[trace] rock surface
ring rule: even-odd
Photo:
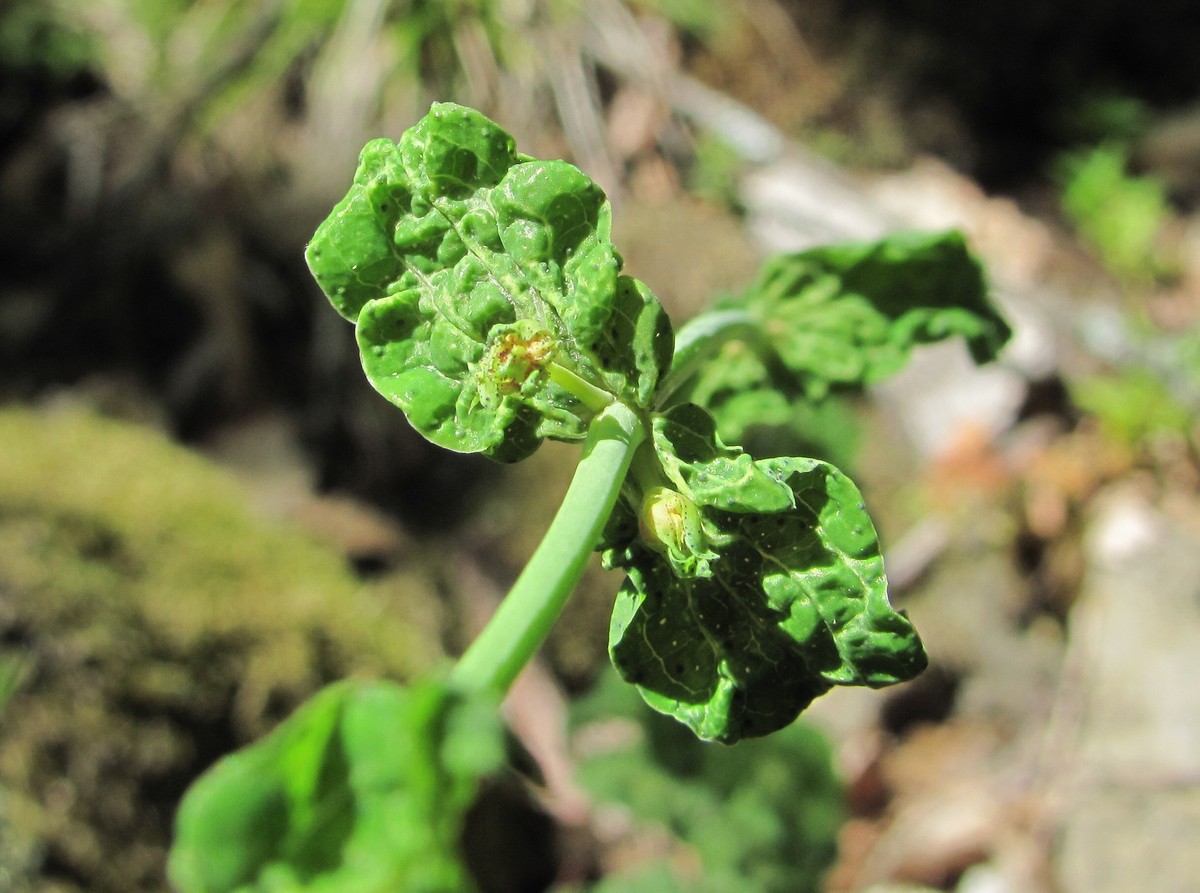
[[[1200,666],[1200,519],[1194,504],[1165,509],[1153,504],[1134,488],[1123,487],[1101,501],[1087,541],[1088,571],[1083,597],[1072,614],[1072,651],[1078,653],[1074,697],[1079,716],[1077,745],[1061,755],[1066,777],[1057,860],[1065,893],[1115,893],[1138,889],[1175,893],[1195,890],[1200,864],[1195,845],[1200,838],[1200,685],[1195,684]]]

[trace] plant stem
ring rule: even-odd
[[[557,362],[552,361],[545,367],[548,375],[553,382],[577,398],[588,409],[594,412],[599,412],[613,403],[615,398],[611,393],[595,386],[588,382],[572,370]]]
[[[451,671],[450,683],[461,690],[503,697],[509,687],[546,638],[582,574],[587,561],[614,506],[634,452],[645,435],[645,425],[633,409],[618,401],[601,411],[591,424],[583,455],[560,508],[537,549],[490,621]]]

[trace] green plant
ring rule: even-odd
[[[355,325],[365,373],[423,436],[450,449],[512,462],[527,457],[545,437],[584,444],[578,469],[544,538],[489,625],[445,676],[406,688],[387,682],[343,683],[322,694],[260,743],[223,760],[195,785],[181,806],[170,872],[181,891],[314,889],[435,891],[470,889],[457,855],[458,824],[477,779],[500,764],[499,729],[492,710],[547,635],[594,549],[627,576],[614,605],[609,641],[613,664],[650,706],[683,722],[700,738],[728,743],[784,729],[816,697],[835,685],[884,686],[916,676],[927,662],[915,629],[888,601],[878,540],[857,487],[832,465],[801,457],[757,458],[720,440],[714,416],[696,400],[700,381],[715,403],[714,360],[761,392],[779,390],[784,400],[819,396],[839,384],[867,381],[898,366],[910,344],[967,330],[981,360],[1001,347],[1008,330],[984,298],[981,273],[958,236],[910,238],[794,256],[740,303],[693,320],[678,336],[647,286],[620,273],[621,260],[610,240],[610,207],[603,193],[573,165],[518,154],[509,134],[474,110],[441,103],[400,139],[369,142],[349,192],[318,230],[306,251],[311,270],[337,310]],[[945,267],[957,291],[929,293],[924,276]],[[730,351],[759,357],[760,366],[726,362]],[[880,278],[901,284],[886,300],[878,289]],[[933,269],[924,261],[931,243],[941,255]]]
[[[1067,216],[1084,239],[1094,247],[1105,266],[1116,276],[1136,281],[1152,280],[1168,271],[1170,265],[1160,247],[1159,241],[1170,214],[1165,187],[1154,177],[1132,175],[1128,169],[1128,152],[1116,143],[1105,143],[1088,151],[1066,156],[1060,166],[1064,184],[1062,202]]]
[[[1161,378],[1152,371],[1142,368],[1129,368],[1117,374],[1083,379],[1072,386],[1072,396],[1081,409],[1097,418],[1106,434],[1125,447],[1136,447],[1156,438],[1170,436],[1186,438],[1190,436],[1196,416],[1170,392]]]
[[[25,662],[17,655],[12,655],[0,650],[0,717],[2,715],[12,697],[20,686],[23,677],[27,669]]]
[[[768,737],[747,740],[735,748],[706,746],[683,726],[637,702],[637,695],[613,673],[607,673],[591,693],[572,709],[578,740],[598,742],[580,747],[579,781],[597,803],[618,805],[632,817],[639,835],[646,828],[662,829],[671,839],[657,858],[613,875],[593,891],[691,891],[697,893],[800,893],[819,890],[821,878],[836,856],[836,838],[845,814],[842,789],[834,771],[831,745],[819,731],[801,720]],[[693,858],[679,858],[684,849],[693,851]]]
[[[688,176],[688,188],[691,193],[712,203],[735,212],[743,210],[738,188],[738,177],[742,162],[736,151],[720,140],[711,136],[701,136],[696,142],[692,164]]]
[[[1084,377],[1071,384],[1071,396],[1082,410],[1095,417],[1106,435],[1126,448],[1139,449],[1164,439],[1190,444],[1193,451],[1197,449],[1200,430],[1196,423],[1200,409],[1200,333],[1193,331],[1169,332],[1150,325],[1130,322],[1131,331],[1124,353],[1107,372]]]
[[[53,0],[8,0],[0,9],[0,65],[15,70],[29,70],[38,69],[62,77],[68,77],[86,66],[92,54],[91,37],[78,27]]]

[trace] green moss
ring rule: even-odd
[[[47,861],[63,867],[90,891],[161,890],[163,854],[176,802],[186,784],[217,756],[261,734],[321,684],[354,673],[406,678],[440,658],[437,605],[423,576],[413,571],[368,586],[356,579],[342,556],[319,546],[299,531],[258,515],[235,478],[159,433],[75,411],[42,412],[0,409],[0,638],[5,666],[17,667],[0,722],[0,791],[37,805],[30,821]]]

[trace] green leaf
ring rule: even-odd
[[[457,851],[462,817],[473,798],[479,778],[501,765],[504,745],[493,705],[464,701],[434,682],[406,689],[391,682],[340,682],[321,691],[267,737],[219,761],[188,790],[180,809],[168,868],[172,882],[181,893],[213,893],[292,890],[385,893],[397,890],[454,893],[471,889]]]
[[[1068,218],[1076,229],[1098,252],[1103,263],[1116,275],[1137,282],[1151,282],[1157,276],[1169,271],[1171,265],[1160,245],[1160,237],[1171,218],[1171,208],[1166,185],[1157,178],[1135,176],[1130,172],[1128,152],[1116,142],[1107,142],[1088,151],[1068,154],[1059,164],[1063,185],[1062,206]]]
[[[681,404],[654,418],[652,430],[653,445],[666,475],[695,502],[733,512],[780,512],[794,505],[792,494],[742,450],[723,446],[717,439],[715,419],[702,408],[693,404]]]
[[[814,402],[803,399],[788,400],[782,393],[772,390],[753,390],[732,395],[721,403],[717,412],[718,434],[724,442],[735,442],[752,455],[763,458],[793,453],[822,459],[842,468],[852,467],[860,445],[862,432],[854,403],[850,398],[836,397]]]
[[[735,399],[745,400],[747,394],[761,394],[775,420],[784,410],[779,400],[792,404],[820,400],[833,390],[857,390],[899,371],[914,346],[961,335],[977,363],[993,359],[1010,337],[1010,329],[990,301],[983,273],[959,232],[935,233],[899,233],[873,243],[826,246],[768,259],[756,281],[738,298],[725,301],[713,318],[731,317],[735,326],[712,327],[707,314],[693,320],[680,333],[680,341],[698,358],[704,355],[702,339],[713,344],[689,386],[678,395],[709,408],[720,420],[720,429],[733,440],[742,440],[745,404],[726,407]],[[673,369],[673,377],[693,372]],[[682,352],[676,363],[688,359],[700,365]]]
[[[619,274],[621,262],[610,241],[610,207],[602,191],[577,169],[564,161],[538,161],[516,152],[512,137],[477,111],[442,102],[396,143],[382,138],[365,146],[351,189],[313,236],[306,257],[316,279],[341,315],[355,322],[364,368],[375,388],[404,411],[415,428],[435,443],[457,451],[482,452],[500,460],[518,460],[533,451],[544,437],[580,441],[593,414],[615,398],[647,407],[674,348],[670,323],[656,299],[642,284]]]
[[[610,629],[610,655],[622,677],[638,686],[649,705],[689,725],[699,737],[728,743],[769,733],[789,724],[813,699],[835,685],[883,686],[911,678],[924,669],[926,658],[918,636],[906,616],[890,607],[876,533],[855,485],[834,467],[816,460],[785,457],[755,461],[737,449],[723,446],[715,436],[713,422],[698,406],[677,405],[655,423],[653,448],[672,481],[700,518],[702,560],[678,561],[657,544],[669,534],[646,531],[647,522],[626,505],[615,512],[602,544],[607,565],[626,568],[628,576],[617,597]]]
[[[1008,339],[1010,331],[989,300],[982,269],[959,232],[938,233],[898,233],[875,243],[827,246],[771,259],[742,299],[762,319],[766,333],[789,370],[803,377],[809,389],[840,383],[871,383],[899,369],[912,346],[961,335],[977,363],[993,360]]]

